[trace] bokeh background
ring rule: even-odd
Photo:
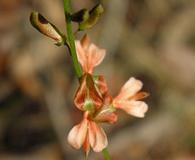
[[[112,95],[116,95],[123,84],[132,76],[141,79],[144,83],[144,91],[150,92],[150,97],[146,100],[149,105],[149,110],[143,120],[129,116],[123,112],[119,112],[119,121],[114,125],[105,125],[104,127],[109,138],[109,144],[108,148],[114,160],[195,160],[195,154],[195,0],[102,0],[105,12],[96,26],[91,29],[76,35],[77,40],[85,33],[89,34],[93,42],[106,49],[108,54],[102,64],[96,68],[95,73],[105,75]],[[66,137],[72,126],[80,121],[82,115],[73,104],[73,97],[78,84],[74,74],[70,57],[66,48],[54,46],[51,40],[37,32],[29,23],[29,15],[32,10],[36,10],[40,12],[63,31],[65,30],[62,0],[0,0],[0,160],[77,160],[84,159],[82,151],[73,150],[67,143]],[[91,8],[99,1],[91,0],[72,0],[72,7],[75,12],[83,7]],[[102,154],[91,153],[89,159],[102,159]]]

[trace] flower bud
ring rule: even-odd
[[[85,21],[89,18],[89,10],[85,9],[83,9],[71,15],[71,20],[75,22],[80,22],[78,23]]]
[[[30,21],[33,27],[35,27],[38,31],[47,36],[55,40],[56,41],[56,45],[60,45],[59,46],[63,44],[65,36],[63,36],[57,28],[40,14],[41,13],[36,12],[32,12],[30,16]]]
[[[94,8],[90,10],[88,19],[79,23],[79,29],[80,31],[83,30],[90,28],[95,25],[98,21],[100,17],[104,10],[102,5],[101,4],[97,4]]]

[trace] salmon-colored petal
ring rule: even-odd
[[[88,128],[89,134],[89,142],[91,146],[95,152],[101,152],[108,144],[107,136],[106,135],[103,129],[100,127],[94,122],[90,122],[89,129]]]
[[[88,63],[90,70],[92,67],[92,69],[96,66],[100,64],[104,58],[106,53],[107,52],[103,49],[98,48],[95,44],[91,44],[89,47],[88,58]]]
[[[114,108],[115,107],[123,110],[129,114],[134,116],[136,117],[143,118],[148,109],[148,105],[145,102],[141,101],[119,101],[121,102],[113,103]]]
[[[143,85],[143,83],[139,80],[138,80],[133,77],[129,79],[124,85],[121,89],[120,92],[116,98],[113,99],[116,100],[126,100],[131,97],[135,95],[140,89],[141,91],[141,89]]]
[[[85,51],[87,50],[90,44],[90,39],[86,33],[81,40],[81,44],[82,46]]]
[[[86,68],[87,61],[86,54],[86,53],[82,46],[80,41],[75,41],[76,50],[79,63],[81,64],[82,68]]]
[[[95,146],[96,140],[96,135],[95,130],[92,125],[93,125],[92,122],[89,122],[88,129],[88,133],[90,146],[93,146],[91,147]]]
[[[88,121],[87,119],[83,119],[83,121],[79,124],[74,126],[71,130],[68,135],[68,143],[73,147],[76,149],[78,149],[82,146],[85,141],[87,132],[88,125]]]
[[[149,96],[150,94],[147,92],[139,92],[137,93],[133,96],[128,99],[130,100],[140,100],[145,98]]]
[[[88,155],[90,150],[89,137],[88,130],[87,133],[83,146],[83,149],[86,155],[87,157]]]

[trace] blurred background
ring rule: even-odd
[[[142,80],[144,84],[143,90],[150,93],[150,97],[146,99],[149,109],[144,119],[135,118],[119,111],[119,121],[114,125],[104,125],[109,141],[108,148],[114,160],[195,160],[195,26],[195,0],[102,0],[105,12],[96,26],[87,31],[93,42],[106,49],[108,53],[102,64],[96,68],[95,73],[105,75],[112,95],[116,95],[123,84],[132,76]],[[70,57],[66,48],[54,46],[51,40],[37,32],[29,23],[29,15],[32,10],[36,10],[40,12],[63,31],[65,30],[62,0],[0,0],[0,126],[0,160],[79,160],[84,159],[82,151],[73,150],[68,144],[66,138],[70,129],[81,120],[81,112],[77,110],[73,104],[73,99],[78,83],[75,77]],[[84,7],[91,8],[99,1],[93,0],[71,0],[74,12]],[[89,159],[103,159],[102,154],[95,154],[91,152]],[[85,32],[75,35],[78,40]]]

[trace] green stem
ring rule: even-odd
[[[105,150],[104,148],[102,152],[105,160],[111,160],[111,158],[107,148],[105,148]]]
[[[66,25],[67,33],[67,37],[69,48],[70,54],[72,58],[73,63],[75,72],[78,78],[80,78],[82,75],[82,71],[77,58],[76,50],[75,46],[74,37],[72,29],[71,19],[70,14],[70,0],[63,0],[64,2],[64,10]]]

